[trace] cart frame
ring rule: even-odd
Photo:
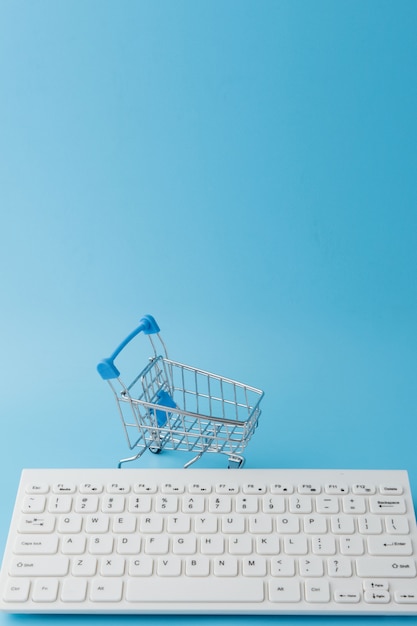
[[[114,395],[129,448],[138,451],[134,455],[120,460],[118,464],[119,469],[124,463],[139,459],[147,449],[156,454],[164,449],[195,453],[193,457],[183,466],[189,467],[206,453],[220,453],[228,456],[228,468],[240,468],[244,463],[243,452],[257,427],[261,413],[260,404],[264,394],[261,390],[222,376],[169,359],[165,345],[159,333],[159,327],[154,318],[148,314],[140,320],[140,324],[118,347],[109,358],[101,361],[97,367],[100,376],[107,381]],[[153,351],[148,363],[130,383],[124,383],[114,363],[115,359],[130,341],[141,332],[147,335]],[[153,336],[157,337],[161,350],[157,350]]]

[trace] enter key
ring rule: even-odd
[[[413,554],[413,549],[411,541],[409,537],[392,535],[387,536],[381,535],[383,536],[376,536],[368,537],[367,541],[369,554],[376,556],[409,556]]]

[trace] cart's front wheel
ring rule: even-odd
[[[238,469],[242,467],[245,461],[245,457],[238,455],[230,455],[228,459],[228,469]]]
[[[159,454],[162,450],[163,449],[159,446],[155,445],[151,445],[150,444],[149,449],[153,454]]]

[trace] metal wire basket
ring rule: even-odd
[[[116,349],[111,356],[98,364],[97,369],[102,378],[108,382],[115,397],[119,413],[130,450],[137,450],[135,455],[120,460],[118,466],[137,459],[148,449],[157,454],[164,449],[182,451],[194,453],[194,457],[183,466],[188,467],[206,453],[221,453],[228,456],[228,467],[241,467],[244,462],[243,453],[258,424],[261,413],[260,404],[263,394],[261,390],[221,376],[168,359],[165,345],[159,333],[159,327],[154,318],[148,315],[141,319],[139,325]],[[127,344],[141,332],[148,336],[153,353],[144,369],[128,383],[123,382],[114,361]],[[158,338],[162,354],[158,354],[153,335]]]

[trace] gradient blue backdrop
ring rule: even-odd
[[[416,165],[417,105],[417,3],[413,1],[204,1],[0,0],[0,331],[1,361],[0,550],[4,544],[21,467],[111,467],[128,452],[110,393],[95,371],[96,362],[110,352],[146,312],[156,316],[172,357],[265,389],[262,422],[247,451],[247,467],[407,468],[417,495],[416,415],[417,221]],[[140,624],[255,624],[259,618],[144,618]],[[76,618],[48,618],[48,624],[75,623],[138,623],[138,618]],[[141,465],[181,466],[183,457],[169,454],[143,457]],[[46,623],[44,618],[1,616],[0,625]],[[265,624],[321,623],[320,618],[264,618]],[[212,455],[199,466],[223,465]]]

